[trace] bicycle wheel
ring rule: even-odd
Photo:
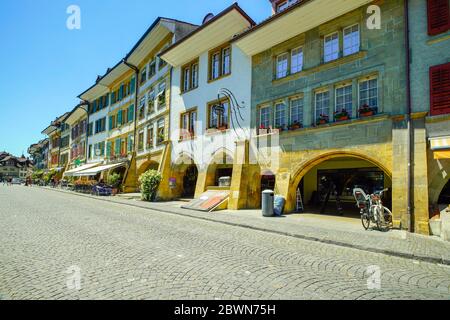
[[[393,217],[392,213],[388,208],[384,207],[383,206],[384,210],[384,219],[386,227],[392,227],[393,221]]]
[[[368,213],[367,212],[363,212],[365,213],[362,213],[361,218],[362,224],[365,230],[368,230],[370,226],[370,218]]]
[[[376,206],[374,209],[374,213],[376,218],[377,224],[377,229],[380,231],[387,231],[389,224],[387,220],[386,219],[386,208],[382,206]]]

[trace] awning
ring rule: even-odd
[[[435,160],[446,159],[450,159],[450,150],[446,150],[442,151],[435,151],[433,152],[434,158]]]
[[[441,150],[450,149],[450,137],[448,136],[444,137],[432,138],[430,138],[430,142],[431,150],[435,151],[436,150]]]
[[[251,29],[234,38],[236,44],[247,56],[252,56],[264,51],[288,40],[300,34],[304,33],[360,7],[373,2],[373,0],[302,0],[279,13],[274,15]]]
[[[101,163],[90,163],[92,164],[88,164],[66,171],[64,175],[65,176],[78,176],[77,173],[81,171],[95,167],[99,165]]]
[[[123,163],[119,163],[108,165],[99,166],[94,168],[89,169],[77,172],[76,176],[93,176],[101,172],[106,171],[122,166],[126,164],[126,162],[121,162]]]

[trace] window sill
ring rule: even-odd
[[[185,91],[182,91],[181,94],[182,95],[189,93],[196,90],[197,88],[198,90],[198,86],[196,87],[195,87]]]
[[[212,83],[214,82],[225,78],[230,76],[231,75],[231,71],[230,73],[222,75],[218,77],[213,79],[209,79],[207,83],[210,84],[208,83]]]
[[[427,42],[427,45],[433,45],[450,39],[450,30],[446,30],[448,31],[441,33],[437,35],[429,36],[428,35],[429,39]]]
[[[192,141],[196,139],[198,137],[194,136],[190,136],[192,137],[184,137],[186,138],[180,137],[178,141],[179,143],[183,142]]]
[[[290,81],[299,79],[299,78],[308,76],[314,73],[325,71],[336,67],[340,65],[352,62],[361,59],[365,58],[367,55],[367,51],[360,51],[356,53],[325,63],[322,63],[318,66],[307,69],[303,69],[303,70],[294,74],[290,74],[285,77],[281,78],[277,78],[272,81],[273,84],[281,84]]]
[[[257,135],[261,137],[273,135],[278,133],[283,136],[290,135],[298,134],[311,131],[312,130],[317,130],[338,127],[336,126],[341,126],[353,124],[358,124],[366,122],[384,120],[389,118],[388,114],[381,113],[371,116],[354,118],[352,119],[333,122],[329,122],[324,124],[317,125],[313,125],[293,130],[288,130],[286,129],[282,131],[277,131],[277,129],[271,129],[274,131],[270,132]]]

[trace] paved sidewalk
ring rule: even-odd
[[[45,188],[54,191],[63,192],[85,197],[164,212],[170,214],[174,214],[236,226],[308,240],[326,243],[407,258],[441,264],[450,265],[450,242],[446,242],[436,237],[429,237],[398,230],[392,230],[388,232],[380,232],[376,230],[364,231],[358,219],[322,216],[307,214],[293,214],[278,218],[263,218],[258,210],[222,211],[208,213],[191,210],[182,209],[181,205],[186,203],[178,201],[150,203],[134,199],[128,199],[121,197],[102,197],[80,194],[66,190]]]

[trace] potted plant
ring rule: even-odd
[[[290,123],[289,130],[291,130],[292,131],[297,130],[301,128],[302,128],[302,124],[298,121],[294,121],[291,125]]]
[[[160,143],[164,142],[165,138],[164,134],[163,133],[159,133],[158,136],[158,143]]]
[[[336,111],[334,114],[335,121],[343,121],[348,120],[350,119],[349,114],[346,109],[343,108],[340,112]]]
[[[161,174],[159,171],[155,170],[149,170],[141,175],[139,178],[140,187],[142,200],[145,201],[149,201],[154,202],[156,198],[157,191],[161,182],[162,178]]]
[[[120,178],[121,180],[120,174],[116,173],[111,173],[108,177],[108,183],[112,188],[112,195],[116,195],[118,192],[120,185]]]
[[[375,112],[374,108],[373,108],[366,104],[363,105],[363,106],[359,108],[358,112],[360,117],[366,117],[373,116]]]
[[[317,125],[321,125],[329,123],[329,116],[325,114],[320,114],[319,117],[316,122]]]

